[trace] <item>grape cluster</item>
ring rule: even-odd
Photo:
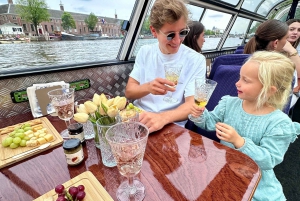
[[[55,191],[58,195],[58,199],[57,197],[56,201],[79,201],[83,200],[86,194],[84,191],[85,187],[82,185],[78,185],[77,187],[73,186],[71,186],[67,192],[67,189],[66,191],[64,186],[60,184],[55,187]]]
[[[24,132],[25,132],[32,129],[30,125],[30,124],[25,123],[27,124],[24,124],[20,127],[15,128],[14,131],[9,134],[9,136],[2,141],[2,146],[5,147],[9,147],[13,149],[14,149],[20,146],[23,147],[27,146],[26,145],[26,141],[30,139],[28,136],[26,136]]]

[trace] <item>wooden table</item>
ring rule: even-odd
[[[145,201],[151,200],[162,200],[166,201],[171,200],[200,200],[207,201],[232,200],[236,201],[241,200],[250,200],[256,188],[261,176],[260,170],[255,162],[247,156],[241,153],[186,129],[173,124],[169,124],[159,131],[150,135],[148,140],[141,172],[136,177],[146,186],[146,194]],[[102,166],[100,150],[95,148],[93,140],[87,140],[84,145],[84,152],[85,158],[83,162],[77,166],[72,167],[67,165],[63,149],[61,146],[52,149],[10,166],[5,167],[0,170],[0,201],[28,201],[36,198],[52,189],[57,185],[65,182],[85,171],[90,170],[105,188],[115,201],[116,199],[116,190],[121,182],[127,179],[120,175],[116,167],[110,168]],[[59,132],[65,128],[64,122],[56,117],[49,116],[48,118]]]

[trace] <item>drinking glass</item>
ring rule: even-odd
[[[200,107],[205,107],[207,104],[217,84],[217,82],[213,81],[214,80],[200,78],[196,78],[195,81],[195,91],[194,100],[196,104]],[[196,123],[202,123],[204,119],[203,119],[202,115],[198,117],[195,117],[190,114],[189,113],[188,117],[190,120]]]
[[[65,121],[67,128],[69,124],[70,126],[70,119],[73,118],[74,112],[74,88],[60,88],[62,89],[57,89],[49,91],[48,93],[49,99],[50,97],[51,105],[54,107],[57,114],[60,119]],[[63,139],[68,139],[69,137],[68,129],[65,129],[60,133]]]
[[[174,82],[175,86],[171,86],[167,85],[169,87],[171,87],[176,88],[176,87],[178,83],[179,78],[181,70],[183,66],[182,64],[164,64],[165,76],[166,79],[170,81]],[[169,103],[176,103],[178,101],[177,99],[172,97],[173,92],[170,92],[170,96],[165,96],[163,100]]]
[[[124,109],[120,111],[119,110],[117,117],[118,122],[138,122],[139,120],[139,112],[134,109]]]
[[[107,140],[111,147],[115,160],[116,160],[118,169],[121,175],[125,176],[128,180],[121,183],[117,190],[117,193],[116,193],[118,200],[122,201],[129,200],[140,201],[144,199],[145,195],[145,186],[138,180],[132,178],[139,173],[141,169],[142,164],[145,150],[149,133],[148,128],[144,124],[137,122],[123,122],[115,125],[108,129],[106,135]]]

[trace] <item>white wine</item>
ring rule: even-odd
[[[174,82],[174,84],[176,85],[172,86],[167,85],[167,86],[172,87],[176,88],[175,87],[177,86],[179,77],[178,75],[166,75],[166,79],[170,81]]]
[[[203,99],[194,99],[194,100],[197,106],[198,105],[200,107],[205,107],[207,104],[207,100]]]

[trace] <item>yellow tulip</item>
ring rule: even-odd
[[[105,104],[107,103],[107,99],[106,95],[102,93],[100,96],[101,102]]]
[[[102,102],[99,108],[99,113],[102,115],[106,115],[106,112],[104,112],[108,110],[108,106],[106,105],[107,104]],[[105,107],[105,110],[102,108]]]
[[[77,107],[76,112],[80,113],[84,113],[88,114],[88,113],[84,105],[85,104],[81,104]]]
[[[110,117],[114,117],[118,114],[118,110],[117,105],[113,105],[109,107],[107,111],[107,115]]]
[[[116,103],[115,104],[114,102],[115,106],[116,104],[119,110],[123,110],[125,108],[127,100],[125,97],[122,97],[118,98]]]
[[[114,99],[113,105],[114,104],[116,104],[121,97],[120,96],[116,96]]]
[[[99,95],[95,93],[93,97],[93,103],[94,103],[98,106],[102,105],[101,104],[101,100]]]
[[[85,107],[87,112],[90,114],[94,113],[97,109],[97,106],[94,102],[90,101],[86,101],[84,104]]]
[[[114,104],[114,98],[110,99],[108,99],[106,104],[108,107]]]
[[[74,118],[75,121],[81,123],[86,123],[89,117],[89,115],[85,113],[75,113],[73,118]]]

